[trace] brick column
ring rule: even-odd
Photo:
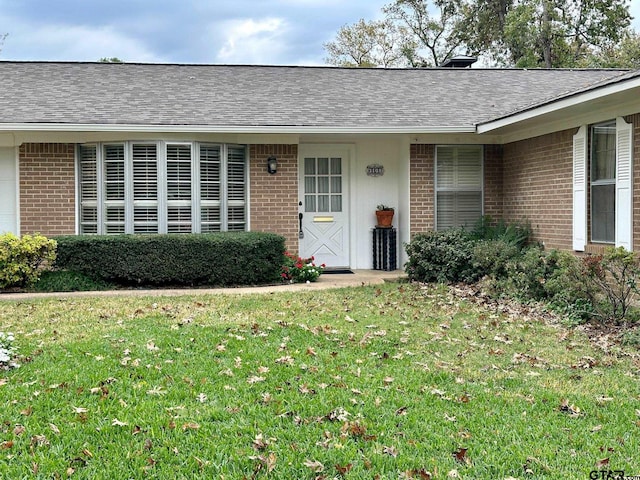
[[[47,236],[70,234],[75,234],[75,149],[74,144],[40,143],[21,144],[19,152],[20,196],[20,228],[22,234],[40,233]]]
[[[252,145],[250,149],[250,208],[251,230],[277,233],[285,237],[287,250],[298,253],[298,145],[293,145]],[[272,155],[277,158],[277,173],[269,174],[266,167],[267,159]]]

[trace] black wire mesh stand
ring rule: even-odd
[[[372,230],[373,236],[373,269],[376,270],[393,271],[397,269],[397,232],[395,228],[379,228],[377,227]]]

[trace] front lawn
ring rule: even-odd
[[[202,478],[249,479],[378,478],[587,479],[594,468],[623,471],[627,476],[640,474],[640,362],[637,349],[592,345],[583,334],[549,321],[485,310],[449,295],[444,287],[390,284],[385,286],[256,295],[90,298],[13,302],[0,300],[0,331],[13,331],[22,367],[0,374],[0,478]]]

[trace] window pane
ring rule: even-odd
[[[315,195],[305,195],[305,212],[316,212],[316,199]]]
[[[328,212],[330,211],[329,200],[329,195],[318,195],[318,212]]]
[[[305,158],[304,163],[304,171],[305,175],[315,175],[316,171],[315,162],[315,158]]]
[[[318,185],[318,193],[329,193],[329,177],[317,177]]]
[[[615,184],[608,185],[592,185],[591,191],[592,195],[592,209],[591,214],[592,222],[592,240],[598,242],[604,242],[615,243]]]
[[[316,193],[315,177],[305,177],[305,193]]]
[[[342,171],[341,169],[342,161],[341,163],[342,158],[332,158],[331,161],[331,174],[334,175],[341,175]]]
[[[167,182],[167,200],[191,200],[191,145],[167,145],[167,161],[166,166],[167,170],[166,174]]]
[[[200,145],[200,198],[203,200],[220,200],[220,147],[216,145]]]
[[[317,167],[317,171],[318,175],[328,175],[329,173],[329,159],[327,158],[318,158],[317,161],[318,166]]]
[[[342,193],[342,178],[341,176],[337,176],[335,177],[331,177],[331,192],[334,193]]]
[[[608,180],[615,179],[616,155],[616,130],[615,123],[610,122],[605,124],[596,125],[592,127],[592,155],[591,172],[592,176],[591,181],[596,182],[602,180]]]
[[[334,212],[341,212],[342,210],[342,195],[332,195],[331,198],[331,211]]]
[[[156,144],[152,145],[133,145],[133,191],[135,200],[144,199],[157,200],[157,163]]]

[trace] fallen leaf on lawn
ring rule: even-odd
[[[601,424],[600,425],[594,426],[591,430],[592,434],[593,433],[600,431],[603,427]]]
[[[252,447],[257,450],[259,451],[263,450],[269,445],[269,441],[268,440],[264,438],[262,433],[261,433],[257,435],[256,436],[252,442]]]
[[[403,415],[407,415],[407,411],[408,407],[404,406],[396,410],[395,414],[400,416]]]
[[[8,379],[6,378],[0,378],[0,386],[3,386],[7,384],[8,383]]]
[[[125,422],[123,422],[116,418],[115,417],[112,421],[112,426],[126,426],[129,425]]]
[[[317,354],[314,348],[310,347],[308,347],[306,351],[307,355],[314,356],[318,355]]]
[[[74,412],[74,413],[78,414],[87,413],[88,411],[89,410],[83,407],[72,407]]]
[[[49,426],[52,431],[56,434],[60,434],[60,430],[59,429],[55,424],[51,423],[49,423]]]
[[[598,460],[595,464],[595,468],[597,469],[601,469],[606,466],[608,466],[610,462],[609,458],[603,458],[605,459]]]
[[[579,416],[581,413],[580,408],[572,404],[569,404],[569,402],[567,399],[563,399],[561,402],[559,409],[562,412],[568,413],[569,415],[574,416]]]
[[[412,470],[406,470],[404,473],[404,478],[411,479],[428,480],[432,480],[432,477],[433,478],[431,473],[424,469],[420,469],[418,470],[414,469]]]
[[[30,406],[20,411],[20,414],[24,416],[29,416],[32,414],[33,410],[34,409]]]
[[[444,416],[447,421],[456,422],[456,420],[457,420],[455,416],[450,416],[446,413],[444,413]]]
[[[146,392],[147,394],[152,395],[166,395],[167,393],[168,392],[161,387],[154,387]]]
[[[397,449],[393,446],[383,446],[382,451],[383,453],[391,456],[395,458],[396,456],[397,458],[398,453]]]
[[[85,449],[82,450],[82,453],[86,456],[90,458],[94,457],[93,456],[92,452],[85,448]]]
[[[252,376],[247,379],[247,383],[252,384],[265,381],[265,377],[256,376]]]
[[[265,374],[269,372],[269,367],[264,366],[260,366],[257,371],[258,371],[259,374]]]
[[[13,447],[14,443],[13,441],[2,441],[4,442],[0,443],[0,450],[5,450],[9,449]]]
[[[207,401],[207,395],[203,393],[201,393],[195,398],[201,403],[203,403]]]
[[[394,382],[394,378],[389,376],[388,376],[383,379],[383,382],[385,385],[389,385]]]
[[[447,476],[450,478],[461,478],[459,473],[456,469],[452,469],[452,470],[448,472]]]
[[[461,463],[467,464],[471,463],[467,455],[468,448],[457,448],[459,449],[455,451],[451,454],[454,456],[455,460]]]
[[[19,424],[17,424],[13,431],[14,435],[19,436],[27,429],[25,427]]]
[[[192,422],[187,422],[182,425],[182,429],[183,431],[190,430],[196,430],[200,428],[200,425],[196,423]]]
[[[293,365],[295,361],[291,356],[287,355],[279,358],[275,360],[275,363],[289,365]]]
[[[344,476],[345,475],[352,469],[353,465],[353,464],[350,463],[343,466],[336,464],[335,467],[339,474]]]
[[[50,445],[50,443],[47,439],[45,435],[36,435],[31,438],[31,445],[38,446],[43,446]]]
[[[153,341],[154,340],[149,340],[146,345],[146,348],[151,351],[157,351],[159,350],[159,346],[158,348]]]
[[[303,464],[305,466],[311,469],[314,473],[319,473],[324,471],[324,465],[320,462],[316,460],[305,460]]]

